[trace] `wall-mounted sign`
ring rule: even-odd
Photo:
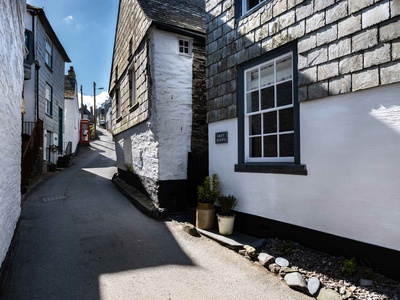
[[[224,132],[219,132],[215,133],[215,143],[218,144],[224,143],[228,143],[228,132],[226,131]]]

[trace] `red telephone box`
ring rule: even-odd
[[[80,121],[80,144],[89,144],[90,140],[90,121],[86,119],[84,119]]]

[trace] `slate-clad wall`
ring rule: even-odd
[[[58,134],[59,127],[59,107],[64,109],[64,76],[65,62],[54,43],[53,46],[53,52],[52,67],[51,69],[46,66],[45,59],[46,31],[38,18],[36,18],[37,23],[36,30],[35,44],[36,58],[38,61],[40,66],[39,73],[39,118],[43,120],[43,128],[52,132]],[[45,96],[45,91],[46,83],[52,86],[53,94],[52,116],[46,115]],[[31,80],[36,80],[34,75]],[[34,94],[34,90],[29,92]]]
[[[236,66],[241,63],[296,40],[298,41],[299,101],[306,101],[393,83],[400,81],[400,44],[398,40],[400,36],[400,3],[396,0],[383,0],[379,1],[367,0],[362,1],[342,0],[278,0],[268,1],[258,9],[240,18],[235,19],[235,0],[206,0],[207,22],[207,43],[206,47],[208,80],[207,85],[207,93],[208,123],[236,117]]]
[[[20,208],[21,196],[20,192],[21,135],[21,97],[22,93],[24,76],[23,64],[24,22],[26,1],[5,0],[0,2],[0,10],[2,13],[0,20],[0,34],[2,42],[0,44],[0,88],[1,92],[0,109],[0,138],[2,145],[0,152],[0,164],[1,168],[0,185],[0,265],[2,264],[7,252],[16,227],[20,214]]]
[[[118,134],[132,126],[140,123],[146,120],[149,116],[149,97],[147,92],[148,88],[147,55],[148,50],[147,45],[147,38],[145,35],[151,23],[138,4],[136,0],[128,0],[126,1],[120,1],[120,7],[114,47],[113,68],[111,71],[110,86],[110,94],[115,99],[114,93],[116,88],[120,88],[121,113],[119,117],[116,116],[116,104],[113,100],[113,113],[112,118],[113,130],[113,134]],[[135,68],[136,72],[136,79],[137,95],[139,106],[134,110],[130,110],[129,103],[129,79],[128,68]],[[132,42],[132,52],[133,58],[129,58],[129,43]]]

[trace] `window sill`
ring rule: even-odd
[[[129,110],[130,113],[138,109],[139,105],[139,104],[137,101]]]
[[[277,174],[300,175],[306,175],[308,174],[307,170],[306,165],[302,165],[290,163],[259,163],[255,164],[255,163],[250,164],[249,162],[245,164],[237,164],[233,167],[235,172],[256,173],[272,173]]]
[[[46,68],[52,73],[53,73],[53,70],[51,66],[49,66],[46,62],[45,64]]]

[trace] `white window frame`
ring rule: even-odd
[[[253,163],[254,162],[294,162],[295,158],[294,155],[289,157],[281,157],[279,151],[279,136],[285,134],[295,134],[294,127],[292,131],[279,132],[279,111],[284,109],[293,108],[294,110],[294,97],[293,74],[293,53],[291,51],[275,58],[259,64],[253,67],[244,70],[244,116],[245,152],[245,162]],[[263,113],[277,111],[276,132],[272,133],[263,133],[262,131],[260,134],[250,135],[250,117],[256,115],[261,115],[261,132],[263,127]],[[269,82],[267,85],[261,86],[261,76],[258,76],[258,83],[256,88],[248,90],[247,79],[247,73],[256,71],[257,69],[259,73],[262,66],[270,65],[273,64],[274,68],[273,82]],[[291,81],[292,83],[292,103],[288,105],[277,106],[277,97],[276,88],[278,84],[284,83]],[[289,78],[279,79],[276,78],[276,62],[289,57],[291,58],[291,73]],[[261,88],[274,86],[274,108],[261,109]],[[263,157],[264,153],[264,144],[263,137],[277,135],[277,157]],[[259,110],[254,112],[248,111],[247,100],[247,93],[259,90]],[[250,157],[250,137],[261,137],[261,157]]]
[[[52,116],[52,109],[53,95],[52,86],[51,86],[47,83],[46,82],[45,91],[45,100],[46,114],[50,116]]]
[[[46,34],[45,52],[45,59],[46,65],[52,68],[53,50],[53,44],[49,37]]]
[[[192,54],[192,45],[190,40],[189,39],[179,38],[178,43],[178,50],[179,54],[189,56],[193,55]]]

